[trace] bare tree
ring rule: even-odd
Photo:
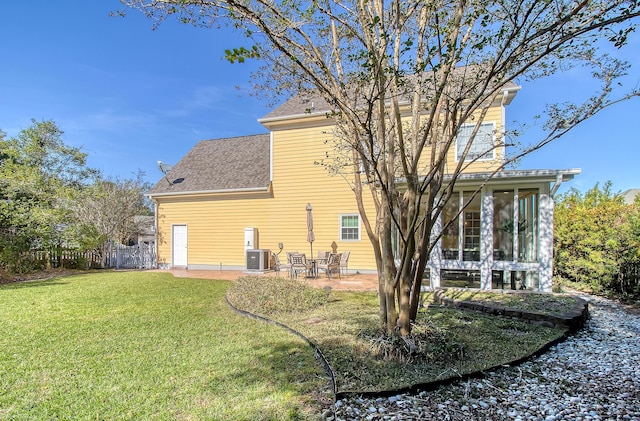
[[[262,90],[279,95],[306,91],[318,94],[326,101],[335,122],[336,159],[325,163],[329,169],[340,171],[352,182],[362,220],[375,253],[379,278],[381,327],[390,333],[409,334],[417,312],[422,273],[437,237],[432,235],[433,228],[461,172],[488,151],[475,151],[471,146],[489,109],[501,100],[509,84],[545,77],[575,66],[589,66],[602,87],[583,103],[549,106],[545,136],[536,143],[520,148],[511,141],[517,133],[496,133],[495,149],[513,145],[512,152],[495,171],[550,142],[613,103],[639,95],[637,88],[614,96],[613,90],[628,65],[601,54],[598,46],[609,44],[623,48],[628,34],[637,26],[640,9],[638,0],[409,0],[283,1],[261,0],[120,0],[129,7],[139,9],[158,24],[172,15],[182,22],[210,28],[225,22],[245,32],[252,45],[226,50],[230,62],[259,57],[265,64],[258,75]],[[463,123],[475,123],[457,162],[449,157]],[[400,260],[396,263],[392,246],[395,232],[400,236]],[[373,199],[376,213],[370,215],[363,204],[367,195]],[[344,163],[350,164],[348,175],[344,173]]]
[[[142,173],[134,179],[108,179],[98,178],[90,185],[78,191],[74,196],[70,204],[75,221],[74,226],[78,232],[78,236],[87,246],[101,249],[103,260],[101,265],[105,266],[106,250],[110,242],[122,243],[141,231],[137,224],[136,216],[149,214],[150,210],[145,200],[144,193],[149,187],[142,179]]]

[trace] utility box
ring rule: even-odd
[[[244,230],[244,248],[245,256],[247,256],[247,250],[257,250],[259,247],[258,231],[257,228],[251,227],[245,227]]]
[[[271,254],[270,250],[263,250],[256,249],[252,250],[246,250],[246,263],[247,271],[257,272],[261,272],[270,269]]]

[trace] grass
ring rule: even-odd
[[[223,299],[229,286],[228,282],[174,278],[166,273],[107,272],[0,286],[0,318],[3,332],[0,336],[0,419],[24,420],[29,419],[191,420],[210,419],[258,420],[305,419],[320,412],[319,403],[328,398],[319,391],[326,390],[326,379],[306,343],[276,327],[242,317],[230,310]]]
[[[443,291],[446,297],[461,301],[473,301],[485,304],[492,305],[545,314],[562,314],[574,309],[576,303],[576,299],[570,296],[566,295],[526,292],[487,292],[474,290],[456,289],[448,289]]]
[[[167,273],[104,272],[0,285],[0,319],[3,323],[0,338],[0,419],[219,420],[276,420],[317,419],[331,399],[326,376],[305,342],[277,327],[238,315],[225,304],[225,293],[239,307],[285,323],[314,341],[328,358],[336,374],[340,391],[365,391],[393,389],[479,370],[520,358],[561,335],[562,331],[528,324],[514,320],[444,308],[423,309],[408,342],[379,335],[376,295],[372,293],[332,292],[307,288],[302,283],[280,278],[240,279],[229,290],[230,282],[176,278]]]
[[[335,372],[339,391],[369,391],[392,390],[430,381],[444,379],[497,366],[527,356],[549,342],[563,335],[565,331],[529,324],[522,321],[446,308],[426,308],[421,311],[414,327],[414,337],[408,342],[380,335],[377,311],[378,301],[376,293],[331,292],[327,302],[311,304],[294,312],[289,311],[287,304],[281,304],[282,311],[273,311],[274,305],[270,305],[269,317],[288,325],[308,337],[321,348]],[[293,301],[284,299],[287,290],[285,280],[271,279],[260,279],[262,300],[273,300],[277,295],[284,303]],[[233,285],[230,291],[230,298],[249,295],[243,288],[252,283],[238,282]],[[258,302],[245,309],[259,314],[262,310]],[[275,292],[267,298],[266,291],[271,290]],[[401,354],[403,358],[393,358]]]

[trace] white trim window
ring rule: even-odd
[[[495,124],[491,122],[487,123],[481,123],[477,133],[469,150],[464,161],[481,160],[493,160],[495,157]],[[460,127],[456,141],[456,161],[460,161],[469,140],[477,124],[465,124]]]
[[[342,214],[339,218],[340,227],[340,231],[339,235],[340,241],[360,241],[360,214]]]

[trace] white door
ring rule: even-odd
[[[187,266],[187,225],[173,225],[172,228],[173,259],[172,266]]]

